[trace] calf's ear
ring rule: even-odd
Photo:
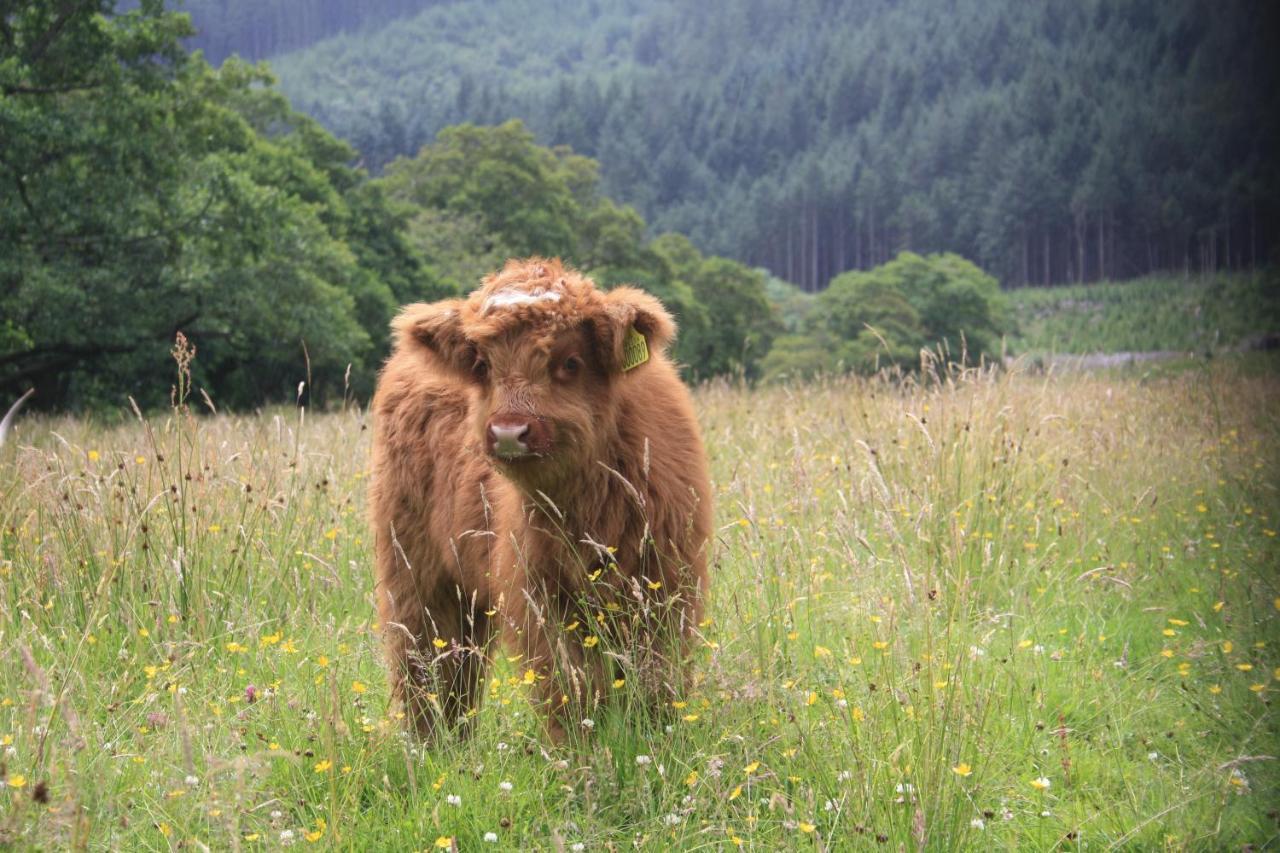
[[[611,372],[623,372],[641,366],[651,353],[664,353],[676,334],[677,328],[674,319],[658,299],[637,288],[625,286],[613,289],[606,294],[603,315],[593,326],[604,366]],[[643,337],[643,343],[636,338]]]
[[[395,349],[420,347],[432,352],[450,367],[462,371],[469,371],[474,357],[474,349],[463,335],[460,309],[464,303],[460,298],[431,303],[418,303],[405,306],[391,324]]]

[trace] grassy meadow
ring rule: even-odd
[[[1217,848],[1276,845],[1280,782],[1280,572],[1280,374],[1219,361],[1152,380],[1121,374],[963,373],[900,383],[852,378],[755,390],[715,383],[695,392],[716,482],[718,521],[710,605],[695,663],[696,687],[662,719],[636,713],[625,680],[572,748],[550,750],[528,705],[526,669],[499,647],[473,738],[427,748],[402,734],[381,671],[364,509],[369,432],[364,411],[198,416],[179,411],[112,423],[26,416],[0,457],[0,847],[57,849],[274,849],[284,846],[375,849],[674,849]]]
[[[1167,351],[1204,355],[1254,345],[1265,335],[1280,329],[1280,273],[1269,270],[1256,273],[1220,273],[1205,277],[1153,276],[1135,281],[1111,282],[1068,286],[1019,288],[1008,292],[1018,331],[1010,341],[1016,352],[1037,355]]]

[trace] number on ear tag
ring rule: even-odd
[[[628,332],[624,342],[622,370],[629,371],[649,360],[649,353],[646,338],[633,327]]]

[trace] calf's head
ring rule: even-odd
[[[632,372],[645,371],[647,358],[660,358],[676,332],[673,319],[655,298],[635,288],[621,287],[608,292],[599,291],[590,280],[553,260],[510,261],[501,271],[486,278],[479,289],[466,298],[408,306],[394,323],[398,346],[420,346],[432,360],[472,388],[472,413],[478,442],[503,472],[522,485],[539,488],[593,463],[619,432],[618,387]]]

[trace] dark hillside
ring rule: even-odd
[[[360,29],[273,60],[285,90],[297,105],[355,144],[372,168],[415,150],[448,124],[524,118],[543,144],[566,144],[601,161],[604,190],[639,209],[654,230],[688,232],[701,248],[758,265],[813,291],[845,269],[874,267],[904,250],[957,252],[997,274],[1005,285],[1125,278],[1156,270],[1242,268],[1264,263],[1280,245],[1277,168],[1280,79],[1267,47],[1278,16],[1275,4],[1253,0],[1223,6],[1200,0],[1057,3],[1044,0],[927,0],[771,3],[748,0],[709,0],[705,3],[501,0],[439,4],[378,29],[370,12]]]
[[[175,6],[190,13],[198,32],[186,42],[189,48],[202,50],[209,61],[216,65],[235,53],[246,60],[258,60],[306,47],[331,36],[369,26],[380,29],[390,21],[414,14],[442,0],[304,0],[189,0]]]

